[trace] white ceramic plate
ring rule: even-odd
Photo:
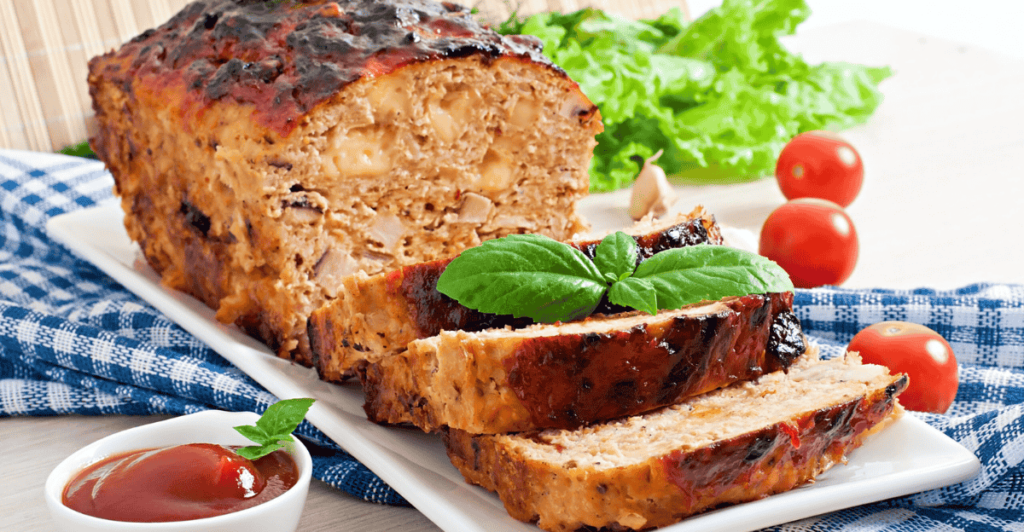
[[[486,532],[497,530],[536,532],[537,527],[510,519],[497,496],[465,483],[456,469],[449,463],[439,438],[413,429],[385,428],[366,421],[362,408],[363,397],[358,385],[332,385],[319,381],[314,371],[277,358],[264,346],[233,327],[218,324],[209,308],[187,295],[165,289],[124,231],[120,206],[115,201],[52,219],[47,227],[52,236],[153,305],[280,398],[307,397],[318,399],[306,418],[372,470],[445,531]],[[976,474],[981,466],[973,453],[909,414],[852,453],[848,464],[834,467],[814,483],[770,498],[709,512],[661,530],[673,532],[721,530],[750,530],[964,481]]]

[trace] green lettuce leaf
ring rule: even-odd
[[[680,9],[672,9],[657,19],[634,21],[590,8],[566,14],[544,12],[521,21],[514,15],[496,29],[501,32],[531,34],[544,41],[546,55],[569,74],[600,110],[606,130],[600,135],[590,171],[592,192],[610,191],[630,185],[640,171],[640,161],[663,149],[659,163],[669,175],[681,175],[691,180],[716,182],[757,179],[772,174],[779,151],[795,134],[816,129],[843,129],[867,120],[882,99],[876,85],[892,73],[889,69],[841,63],[810,65],[780,44],[779,37],[792,34],[810,12],[804,0],[724,0],[723,4],[694,22],[686,22]]]

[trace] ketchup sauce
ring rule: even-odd
[[[211,444],[189,444],[162,448],[138,450],[112,456],[86,468],[75,476],[64,489],[62,502],[75,511],[103,519],[133,522],[164,522],[200,519],[234,512],[266,502],[279,496],[295,485],[299,477],[298,467],[290,455],[280,449],[253,462],[232,452],[237,448]]]

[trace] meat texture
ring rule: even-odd
[[[653,315],[638,312],[591,318],[580,322],[533,326],[518,330],[498,329],[481,332],[445,331],[436,336],[411,342],[406,351],[367,365],[361,376],[366,397],[365,409],[369,419],[384,423],[411,422],[427,432],[447,426],[479,435],[553,428],[574,428],[591,423],[646,412],[742,380],[750,380],[787,367],[806,350],[804,340],[792,308],[792,292],[731,298]]]
[[[91,144],[114,176],[128,233],[167,286],[193,294],[215,310],[219,321],[238,324],[285,357],[310,365],[306,321],[310,312],[335,296],[342,278],[360,270],[371,274],[454,254],[485,239],[529,231],[564,240],[586,228],[574,205],[588,190],[587,170],[601,125],[598,111],[569,77],[542,56],[538,39],[501,36],[477,24],[464,7],[421,0],[274,1],[198,0],[163,25],[90,62],[89,84],[99,129]]]
[[[522,327],[533,323],[527,318],[514,319],[510,316],[486,314],[467,308],[436,290],[437,281],[452,257],[404,267],[372,276],[360,273],[344,278],[336,299],[311,314],[308,327],[315,366],[323,380],[337,382],[354,375],[354,370],[364,362],[376,362],[383,358],[404,351],[410,341],[433,336],[444,330],[480,331],[489,328]],[[698,206],[691,213],[658,220],[648,219],[636,224],[627,231],[638,243],[638,263],[663,250],[700,244],[721,245],[722,237],[714,217]],[[592,259],[599,240],[580,239],[569,243]],[[625,309],[609,304],[605,299],[596,311],[606,313],[614,313]]]
[[[442,435],[451,461],[469,482],[498,493],[510,515],[519,520],[536,522],[543,530],[565,532],[587,529],[638,530],[670,525],[692,515],[724,505],[752,501],[802,485],[841,461],[871,434],[896,418],[902,411],[895,397],[907,387],[907,376],[890,374],[883,366],[861,365],[858,356],[849,353],[846,358],[819,362],[812,354],[785,372],[771,373],[754,382],[740,383],[651,413],[573,430],[550,430],[514,435],[475,435],[451,428]]]

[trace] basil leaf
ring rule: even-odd
[[[58,151],[58,153],[85,158],[97,159],[96,155],[87,141],[84,141],[78,144],[66,146],[66,147]]]
[[[485,242],[479,246],[464,251],[445,268],[437,283],[437,290],[467,307],[489,314],[510,314],[516,317],[528,317],[539,322],[551,322],[571,320],[587,316],[595,309],[607,287],[607,283],[598,268],[578,250],[544,236],[529,234],[509,236]]]
[[[239,455],[250,460],[256,460],[273,452],[284,447],[282,444],[276,443],[257,446],[250,446],[239,448],[234,452]]]
[[[630,277],[612,285],[608,292],[608,299],[611,303],[632,308],[646,312],[653,315],[657,314],[658,308],[657,304],[658,298],[653,283],[648,279]]]
[[[301,422],[315,400],[304,397],[279,401],[269,406],[262,416],[258,419],[255,425],[243,425],[234,427],[235,430],[258,445],[239,448],[235,453],[253,461],[283,447],[281,441],[290,442],[294,440],[291,434]]]
[[[295,430],[315,400],[299,398],[279,401],[268,408],[257,422],[256,426],[272,436],[286,436]]]
[[[256,426],[251,425],[235,426],[235,430],[248,439],[257,443],[268,443],[271,439],[271,435],[266,433],[264,430]]]
[[[632,273],[636,267],[638,251],[635,239],[623,232],[619,231],[604,237],[597,247],[595,253],[594,263],[606,279],[609,274],[616,280],[620,280]]]
[[[697,245],[663,251],[654,255],[639,265],[633,277],[650,281],[656,291],[658,309],[676,309],[691,303],[757,293],[793,291],[793,284],[783,269],[768,259],[756,254],[724,246]]]

